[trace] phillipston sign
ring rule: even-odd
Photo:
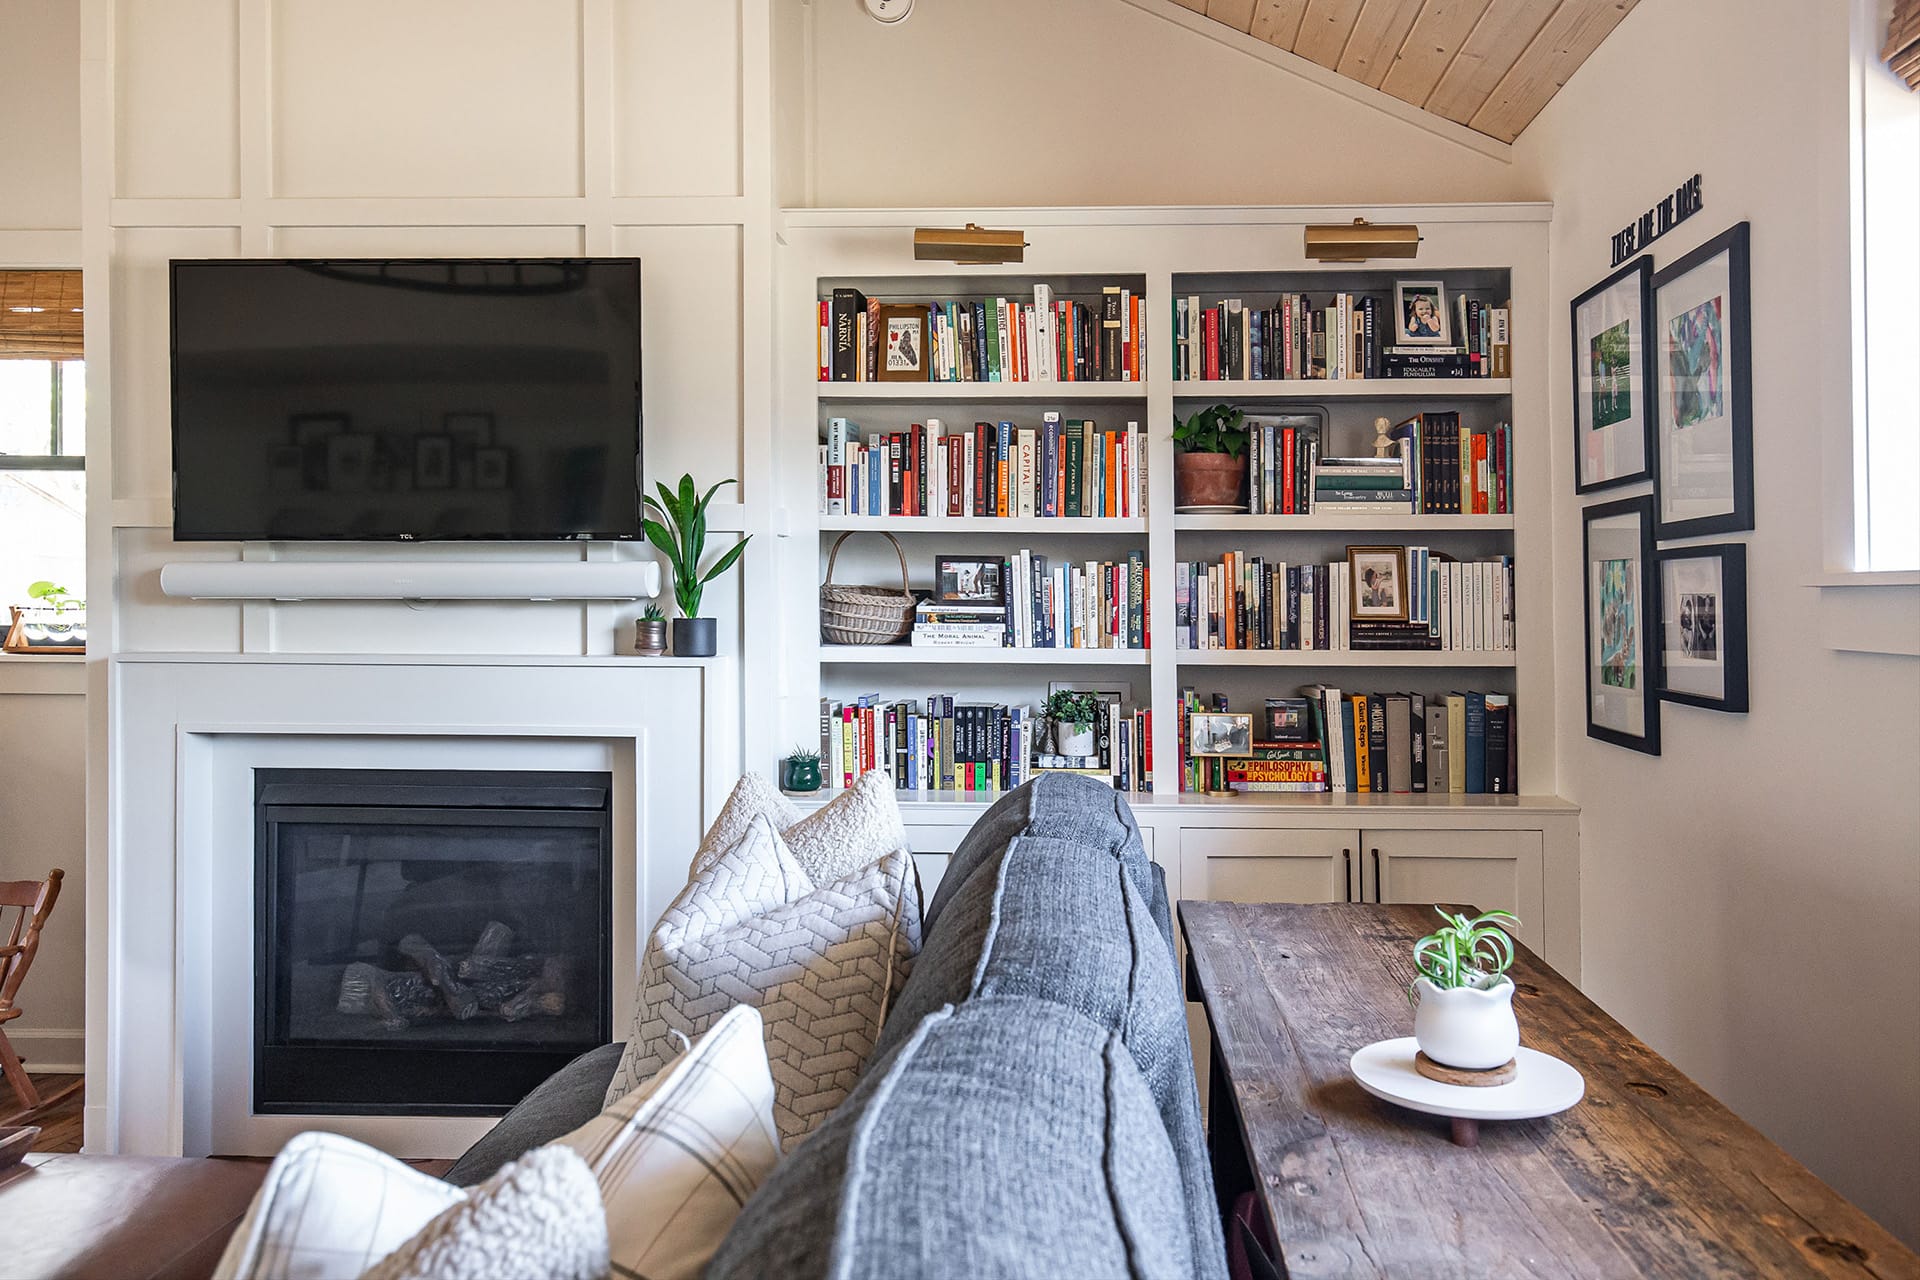
[[[1618,266],[1703,208],[1700,175],[1696,174],[1630,224],[1612,236],[1612,266]]]

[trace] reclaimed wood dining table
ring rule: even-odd
[[[1715,1277],[1792,1276],[1920,1278],[1920,1256],[1655,1052],[1523,946],[1511,970],[1523,1044],[1574,1065],[1585,1076],[1585,1097],[1571,1109],[1543,1119],[1481,1123],[1477,1145],[1453,1142],[1448,1119],[1401,1108],[1364,1092],[1348,1068],[1353,1052],[1373,1042],[1411,1034],[1412,945],[1438,922],[1429,906],[1366,904],[1259,904],[1181,901],[1177,909],[1187,951],[1187,998],[1202,1005],[1211,1034],[1208,1125],[1214,1175],[1224,1217],[1248,1190],[1268,1217],[1283,1274],[1292,1277]]]

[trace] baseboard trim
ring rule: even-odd
[[[31,1074],[84,1074],[85,1034],[81,1029],[56,1028],[9,1028],[6,1033]]]

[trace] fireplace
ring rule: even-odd
[[[604,773],[262,768],[254,770],[256,852],[253,1105],[255,1114],[482,1115],[502,1113],[571,1058],[610,1040],[611,775]]]

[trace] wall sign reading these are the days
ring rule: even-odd
[[[1701,177],[1697,173],[1630,224],[1612,236],[1612,266],[1618,266],[1702,208]]]

